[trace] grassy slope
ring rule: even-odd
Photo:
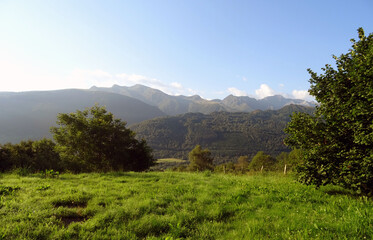
[[[179,238],[200,239],[362,239],[371,239],[373,235],[373,204],[371,200],[341,194],[339,189],[327,187],[318,190],[294,182],[290,177],[276,176],[234,176],[203,173],[181,173],[166,172],[162,173],[127,173],[62,175],[57,179],[45,179],[37,176],[21,177],[14,175],[0,175],[0,186],[21,187],[12,193],[2,192],[0,206],[0,239],[50,239],[175,239]]]

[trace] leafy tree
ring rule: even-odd
[[[281,152],[276,158],[276,163],[275,168],[278,172],[279,171],[283,170],[285,165],[286,165],[287,170],[288,169],[288,165],[289,153],[285,152]]]
[[[309,69],[311,86],[309,92],[315,97],[319,104],[314,115],[299,113],[293,115],[291,121],[285,130],[289,135],[286,140],[287,145],[303,150],[305,163],[299,167],[299,176],[301,181],[307,184],[314,184],[318,186],[330,183],[338,184],[365,194],[373,194],[373,33],[366,37],[361,27],[358,31],[359,41],[351,40],[352,47],[347,54],[343,54],[339,57],[333,56],[335,60],[335,69],[328,64],[322,69],[324,73],[319,75]]]
[[[68,114],[59,114],[57,118],[57,124],[61,126],[50,128],[57,143],[56,148],[60,154],[62,162],[65,168],[76,172],[83,171],[97,171],[126,170],[141,171],[147,169],[155,163],[150,149],[144,140],[139,141],[135,139],[135,133],[126,127],[126,123],[118,119],[115,119],[112,113],[107,112],[105,108],[95,105],[94,107]]]
[[[286,167],[287,171],[291,171],[295,169],[298,165],[302,163],[302,151],[298,149],[294,149],[289,153],[285,152],[281,152],[276,158],[276,170],[281,171],[283,171],[286,164]]]
[[[60,170],[60,161],[59,154],[54,150],[55,144],[52,140],[48,139],[40,139],[42,140],[35,141],[29,140],[21,142],[17,144],[10,144],[10,143],[0,146],[0,170],[5,171],[13,169],[26,169],[30,172],[43,171],[47,169],[51,169]]]
[[[21,141],[20,143],[16,144],[8,144],[7,147],[9,148],[10,152],[10,160],[13,169],[18,168],[20,168],[32,170],[36,170],[37,166],[37,164],[34,157],[34,152],[32,148],[33,141],[32,140],[28,140],[26,141]]]
[[[11,155],[10,150],[7,145],[0,145],[0,171],[3,172],[8,170],[12,167],[10,158]]]
[[[303,164],[303,154],[302,150],[298,149],[294,149],[288,154],[287,163],[289,166],[289,170],[297,168],[299,165]]]
[[[202,149],[200,145],[197,145],[189,154],[189,159],[190,163],[189,168],[192,171],[197,171],[212,170],[214,169],[213,164],[213,159],[211,155],[211,152],[207,149]]]
[[[257,171],[261,171],[262,169],[262,167],[264,171],[268,171],[276,169],[275,168],[276,159],[271,156],[266,154],[262,151],[259,151],[253,158],[250,163],[249,165],[249,169],[252,170]]]
[[[236,164],[235,165],[235,169],[242,172],[242,173],[248,170],[249,163],[249,159],[248,156],[240,156],[238,159]]]
[[[215,166],[214,168],[214,172],[227,173],[235,173],[236,170],[235,165],[233,162],[229,162],[221,164]]]
[[[45,139],[40,140],[32,142],[33,159],[33,163],[34,163],[33,169],[38,170],[61,170],[60,162],[60,158],[59,153],[55,151],[55,147],[56,145],[52,140],[43,138]]]

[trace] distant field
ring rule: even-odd
[[[165,158],[163,159],[159,159],[158,158],[157,163],[185,163],[188,161],[186,160],[179,159],[173,158]]]
[[[320,189],[302,185],[287,177],[281,175],[263,176],[236,176],[212,174],[208,172],[197,173],[151,172],[147,173],[67,174],[63,174],[56,178],[45,178],[41,175],[21,177],[17,175],[4,174],[0,175],[0,239],[169,239],[345,239],[373,239],[373,200],[356,197],[339,188],[327,186]]]

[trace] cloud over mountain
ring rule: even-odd
[[[261,84],[259,89],[255,90],[255,92],[256,96],[260,99],[262,99],[266,97],[275,95],[275,91],[266,84]]]
[[[246,92],[233,87],[229,88],[228,87],[228,92],[233,95],[236,96],[248,96],[248,94]]]

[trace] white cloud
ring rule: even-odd
[[[123,73],[121,74],[117,74],[116,76],[119,80],[116,84],[123,86],[131,86],[136,84],[140,84],[153,88],[158,89],[168,94],[173,95],[187,95],[187,96],[196,94],[196,91],[192,89],[188,88],[186,88],[181,84],[177,82],[173,82],[169,84],[163,82],[155,78],[152,78],[141,75],[131,74],[127,74]]]
[[[228,92],[233,95],[236,96],[248,96],[248,94],[246,92],[233,87],[229,88],[228,87]]]
[[[275,95],[275,91],[272,89],[266,84],[261,84],[259,89],[255,90],[255,93],[258,98],[261,99],[266,97]]]
[[[159,80],[155,78],[152,78],[141,75],[135,74],[131,74],[121,73],[114,76],[117,78],[117,84],[119,85],[130,86],[138,84],[146,85],[146,86],[158,89],[162,91],[167,91],[169,86],[165,84]]]
[[[182,85],[180,83],[176,82],[172,82],[171,85],[171,86],[176,88],[177,89],[183,89]]]
[[[89,88],[92,86],[106,87],[110,87],[111,86],[117,82],[114,76],[109,73],[105,72],[101,70],[88,70],[76,69],[70,74],[66,77],[66,81],[68,82],[70,86],[72,86],[76,88]]]
[[[6,56],[0,56],[0,79],[2,79],[0,86],[0,91],[12,91],[16,92],[21,91],[47,90],[66,89],[70,88],[87,89],[93,86],[102,87],[110,87],[116,84],[122,86],[131,86],[137,84],[141,84],[153,88],[158,89],[166,93],[173,95],[192,95],[197,94],[197,91],[189,88],[185,88],[180,82],[165,83],[157,79],[137,74],[129,74],[125,73],[115,74],[109,73],[99,69],[90,70],[84,69],[76,69],[68,73],[59,73],[51,71],[31,62],[24,61]]]
[[[292,92],[292,96],[296,99],[310,100],[311,98],[311,97],[308,91],[306,90],[293,90]]]
[[[27,62],[16,59],[11,58],[5,59],[5,57],[0,56],[0,76],[1,82],[0,87],[0,91],[13,91],[17,92],[19,91],[42,90],[46,90],[57,89],[60,87],[64,87],[64,83],[62,78],[55,75],[46,70],[34,65]]]

